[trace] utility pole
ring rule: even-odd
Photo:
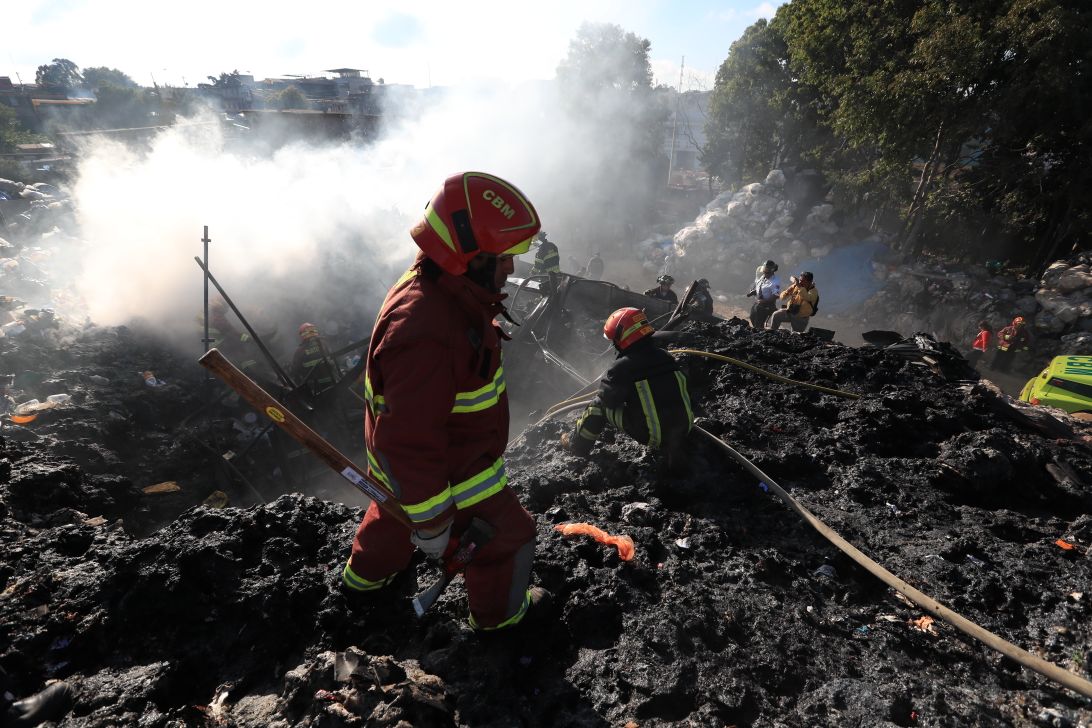
[[[683,80],[683,73],[685,65],[685,54],[681,59],[679,84],[676,90],[676,106],[673,123],[671,143],[671,147],[669,155],[669,165],[667,179],[667,185],[670,186],[673,168],[678,120],[681,92],[681,87]]]

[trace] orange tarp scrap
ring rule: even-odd
[[[632,560],[635,554],[634,544],[630,536],[626,535],[618,536],[612,535],[589,523],[556,524],[555,530],[560,531],[564,536],[585,535],[590,536],[599,543],[616,546],[620,557],[624,561]]]
[[[1063,539],[1059,538],[1054,543],[1058,546],[1064,550],[1068,551],[1073,550],[1076,548],[1074,544],[1068,542]]]

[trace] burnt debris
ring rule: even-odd
[[[384,592],[350,604],[336,586],[361,509],[332,500],[353,494],[348,485],[325,485],[326,500],[303,494],[296,473],[275,473],[274,449],[240,438],[247,411],[207,385],[195,362],[134,329],[61,329],[54,335],[0,339],[13,405],[62,393],[71,396],[20,426],[6,416],[0,437],[0,663],[26,695],[60,678],[76,687],[76,705],[61,725],[291,725],[540,726],[1078,724],[1092,720],[1091,703],[989,650],[901,599],[813,531],[736,465],[695,437],[684,475],[665,475],[660,458],[619,434],[608,431],[587,460],[571,457],[556,445],[572,413],[528,427],[508,449],[510,481],[539,524],[534,580],[554,593],[553,604],[520,630],[481,640],[466,625],[465,591],[457,580],[421,621],[409,601],[434,573],[420,558]],[[845,538],[889,569],[991,631],[1079,675],[1092,675],[1092,451],[1082,423],[1064,417],[1047,428],[1017,411],[990,386],[878,347],[852,348],[789,332],[757,332],[738,320],[683,324],[694,349],[723,354],[788,378],[862,395],[855,400],[777,381],[721,361],[683,354],[702,427],[730,442]],[[557,533],[555,524],[583,521],[634,539],[636,556],[623,562],[614,548]],[[513,369],[508,382],[518,401],[521,373]],[[158,387],[141,376],[153,363]],[[231,451],[238,474],[221,465]]]

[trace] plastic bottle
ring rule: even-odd
[[[57,404],[61,404],[66,402],[71,399],[71,395],[66,393],[60,393],[56,394],[50,395],[47,398],[47,402]]]
[[[40,407],[40,403],[38,399],[33,399],[15,406],[14,413],[17,415],[22,415],[31,413],[37,411]]]

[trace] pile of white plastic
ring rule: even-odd
[[[1064,261],[1056,261],[1045,272],[1040,282],[1040,288],[1035,294],[1035,300],[1043,308],[1036,316],[1036,327],[1048,333],[1060,333],[1068,329],[1075,329],[1082,332],[1092,332],[1092,273],[1087,262],[1072,263]]]
[[[791,266],[802,260],[821,257],[829,253],[839,231],[838,225],[833,222],[834,206],[826,202],[804,211],[798,210],[785,191],[786,178],[782,170],[772,170],[762,183],[752,183],[735,192],[723,192],[706,205],[695,220],[669,238],[650,238],[637,245],[649,270],[665,269],[684,276],[730,276],[741,271],[750,277],[756,265],[769,258],[777,259],[782,266]],[[795,226],[799,215],[805,215],[802,224]]]
[[[1061,354],[1092,354],[1092,257],[1082,254],[1071,259],[1055,261],[1039,280],[1002,274],[993,275],[983,265],[960,265],[923,261],[902,264],[887,271],[885,287],[864,306],[861,313],[862,322],[874,327],[906,332],[918,329],[929,330],[967,350],[977,333],[979,320],[985,320],[995,332],[1017,316],[1025,317],[1035,341],[1033,348],[1038,360]]]

